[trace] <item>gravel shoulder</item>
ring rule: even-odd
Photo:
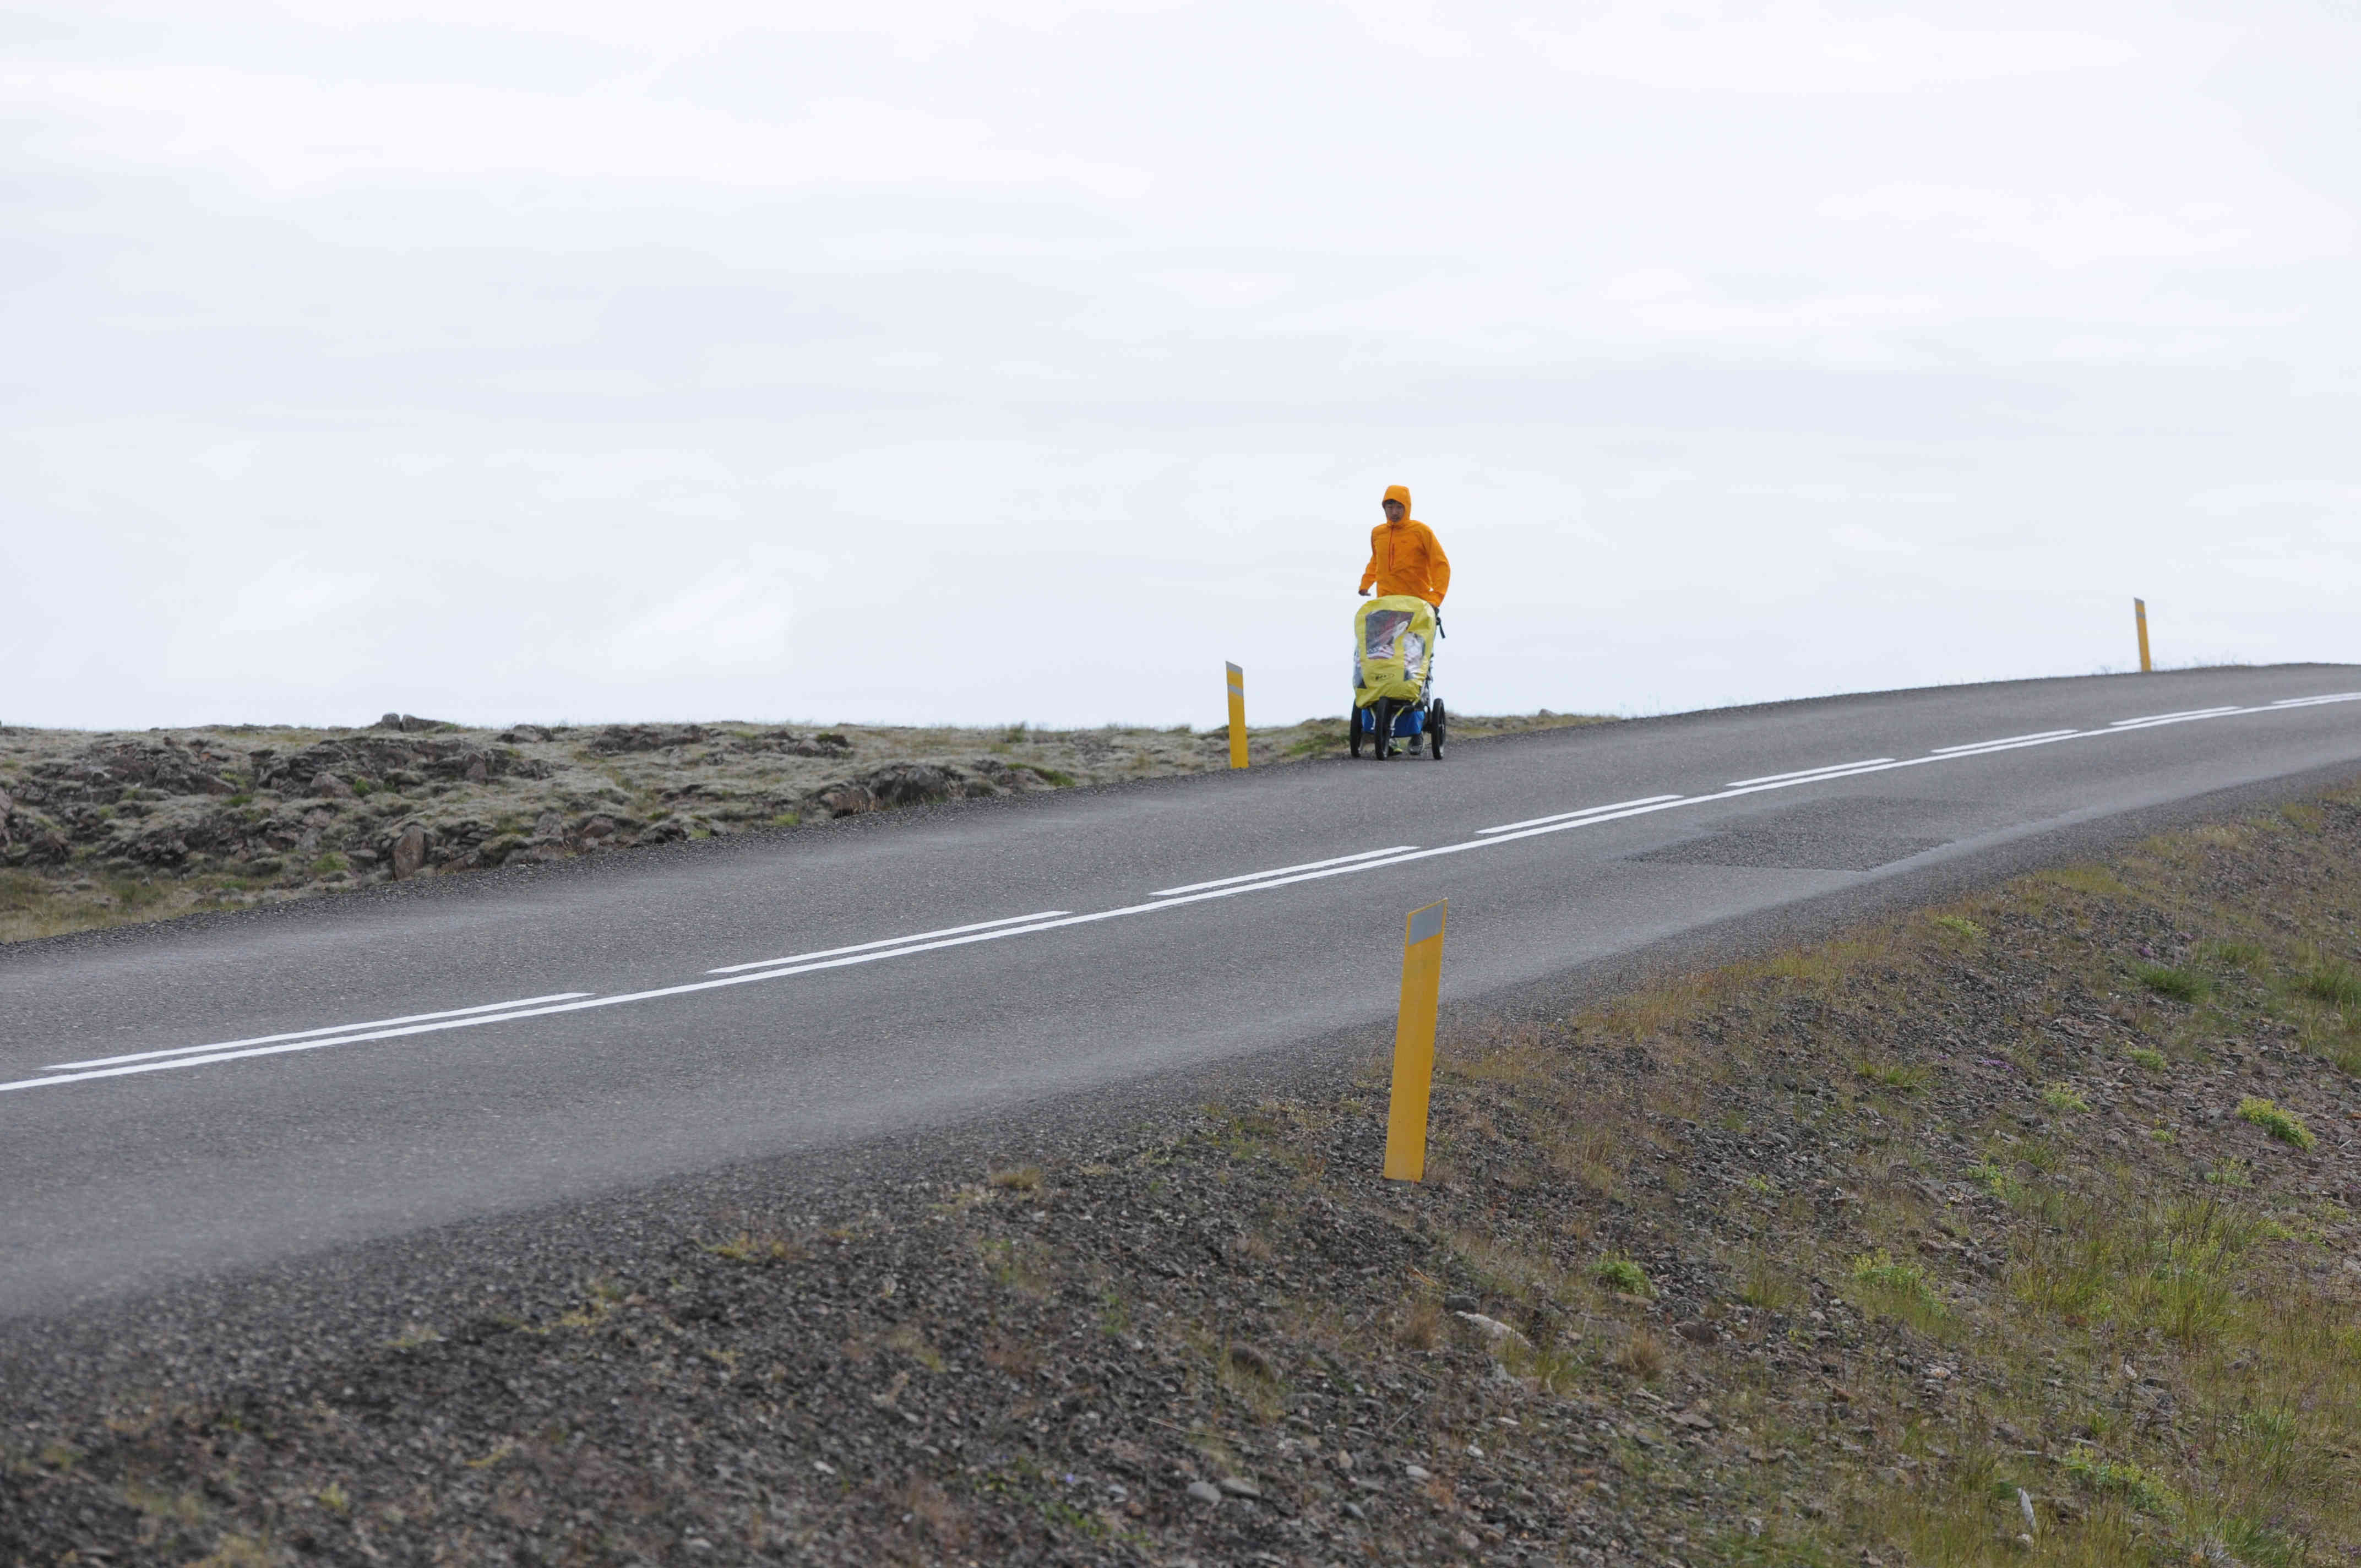
[[[643,1206],[603,1247],[566,1240],[566,1213],[522,1222],[512,1259],[424,1281],[377,1338],[312,1343],[295,1318],[283,1343],[105,1329],[14,1330],[1,1351],[0,1560],[117,1562],[1498,1563],[2302,1563],[2361,1551],[2361,791],[2213,822],[1756,960],[1676,977],[1565,1016],[1447,1026],[1422,1185],[1378,1179],[1387,1096],[1381,1062],[1325,1091],[1235,1102],[1051,1150],[984,1128],[948,1140],[930,1169],[798,1189],[757,1179]]]
[[[104,733],[0,726],[0,942],[314,896],[390,880],[466,873],[717,836],[775,831],[916,805],[1146,779],[1228,767],[1227,731],[1124,728],[1065,730],[701,723],[474,729],[390,714],[368,729],[300,729],[253,726]],[[1249,763],[1262,767],[1343,753],[1342,719],[1249,730]],[[1603,721],[1545,712],[1526,717],[1454,716],[1454,740]]]

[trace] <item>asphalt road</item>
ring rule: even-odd
[[[2361,765],[2361,699],[2360,669],[2314,665],[2023,683],[1839,698],[1536,734],[1455,747],[1446,759],[1323,763],[967,805],[786,834],[422,883],[231,917],[149,926],[0,950],[0,1316],[38,1316],[280,1259],[780,1154],[943,1128],[1192,1065],[1279,1052],[1391,1014],[1404,913],[1447,897],[1446,1011],[1702,931],[2221,791]]]

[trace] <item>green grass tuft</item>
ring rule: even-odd
[[[2134,975],[2147,988],[2161,995],[2185,1003],[2196,1003],[2211,993],[2213,983],[2209,977],[2192,970],[2156,964],[2134,965]]]
[[[2342,960],[2330,959],[2315,962],[2303,976],[2300,983],[2303,993],[2342,1008],[2361,1004],[2361,973]]]
[[[2043,1090],[2041,1099],[2051,1110],[2061,1113],[2087,1112],[2091,1109],[2087,1100],[2070,1085],[2063,1083],[2052,1083]]]
[[[2169,1062],[2162,1053],[2147,1047],[2135,1047],[2126,1053],[2128,1059],[2147,1071],[2160,1072],[2166,1070]]]
[[[2236,1113],[2241,1118],[2264,1129],[2273,1137],[2301,1149],[2310,1150],[2317,1140],[2300,1117],[2277,1106],[2270,1100],[2250,1096],[2241,1101]]]
[[[1598,1260],[1591,1269],[1595,1281],[1629,1295],[1645,1296],[1651,1293],[1649,1282],[1644,1272],[1637,1263],[1623,1257],[1608,1257]]]

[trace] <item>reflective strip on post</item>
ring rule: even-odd
[[[1230,765],[1234,770],[1248,767],[1247,745],[1242,667],[1235,663],[1226,663]]]
[[[2144,600],[2136,597],[2134,600],[2140,669],[2142,673],[2151,673],[2153,668],[2150,653],[2147,621]]]
[[[1386,1179],[1417,1182],[1422,1180],[1438,1010],[1440,966],[1447,909],[1447,899],[1413,911],[1407,917],[1388,1133],[1383,1175]]]

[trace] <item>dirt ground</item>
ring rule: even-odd
[[[326,894],[394,877],[452,874],[717,835],[784,830],[840,817],[938,801],[1113,783],[1227,767],[1227,732],[1114,728],[1074,730],[653,724],[476,729],[391,714],[367,730],[230,728],[106,733],[0,727],[0,941]],[[1248,732],[1252,766],[1342,754],[1345,725],[1335,718]],[[1544,712],[1525,717],[1453,716],[1454,741],[1601,720]]]
[[[1756,962],[1687,976],[1547,1025],[1447,1025],[1424,1183],[1383,1182],[1384,1064],[1323,1098],[1227,1107],[1067,1162],[994,1167],[921,1190],[879,1190],[835,1212],[702,1214],[659,1263],[602,1273],[521,1310],[425,1321],[368,1351],[192,1399],[159,1384],[10,1408],[0,1475],[0,1562],[1343,1564],[1367,1562],[1617,1564],[2312,1564],[2361,1556],[2361,792],[2190,830]]]

